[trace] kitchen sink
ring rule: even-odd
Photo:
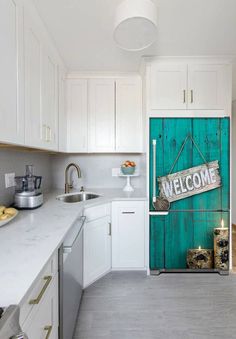
[[[58,200],[68,203],[72,203],[81,202],[93,199],[100,197],[100,195],[93,193],[83,192],[78,193],[66,194],[58,196],[57,199]]]

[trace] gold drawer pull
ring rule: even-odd
[[[191,102],[192,104],[194,100],[193,97],[193,90],[191,90]]]
[[[183,90],[183,103],[186,103],[186,90]]]
[[[39,304],[44,294],[52,279],[52,276],[46,276],[42,279],[45,280],[45,283],[37,298],[35,299],[31,299],[29,302],[29,304],[34,304],[32,305]]]
[[[47,333],[45,339],[49,339],[52,329],[52,326],[46,326],[45,325],[44,330],[48,332]]]

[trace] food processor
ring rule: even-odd
[[[26,165],[26,172],[25,176],[16,176],[15,179],[15,193],[14,206],[19,209],[34,209],[40,207],[43,203],[43,195],[41,191],[42,176],[35,176],[34,173],[34,166],[32,165]]]

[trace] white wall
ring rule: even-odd
[[[26,152],[18,151],[9,150],[0,150],[0,205],[9,205],[13,202],[14,192],[14,188],[5,189],[5,173],[13,173],[13,172],[17,175],[24,175],[25,171],[25,164],[33,164],[35,167],[35,175],[43,175],[43,179],[42,186],[44,191],[50,190],[51,184],[51,169],[50,156],[45,154],[39,153]]]
[[[236,184],[236,99],[233,103],[232,125],[232,221],[235,225],[236,223],[236,188],[235,190]]]
[[[65,176],[65,168],[69,163],[74,162],[79,165],[82,171],[82,177],[79,181],[74,170],[72,174],[72,179],[74,182],[74,187],[79,189],[82,185],[86,188],[122,188],[125,183],[124,178],[112,177],[112,168],[118,168],[124,160],[132,160],[136,162],[138,171],[140,172],[141,176],[136,178],[132,178],[132,183],[134,187],[145,189],[145,176],[146,172],[145,163],[145,155],[123,154],[85,154],[63,155],[54,155],[51,157],[52,161],[52,169],[53,187],[57,188],[64,189]]]

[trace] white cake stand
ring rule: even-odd
[[[120,175],[119,173],[119,177],[126,177],[126,184],[123,189],[123,191],[127,192],[131,192],[135,190],[134,189],[131,184],[131,177],[137,177],[139,176],[138,172],[136,175],[135,173],[131,175],[125,175],[121,173]]]

